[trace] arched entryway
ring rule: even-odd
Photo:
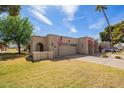
[[[37,43],[36,47],[36,51],[44,51],[44,45],[41,43]]]

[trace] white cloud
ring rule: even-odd
[[[35,29],[38,33],[41,29],[40,26],[35,26]]]
[[[75,27],[73,25],[70,29],[71,34],[72,33],[76,33],[77,31]]]
[[[75,14],[78,10],[79,6],[75,5],[64,5],[62,6],[57,6],[60,10],[61,8],[61,10],[66,16],[67,17],[63,18],[63,21],[65,25],[69,30],[70,33],[76,33],[77,31],[74,25],[70,24],[69,20],[70,21],[72,21],[84,18],[83,16],[79,17],[75,17]]]
[[[65,17],[63,20],[63,21],[65,25],[69,30],[69,33],[76,33],[77,31],[74,25],[70,24],[68,21],[68,19],[67,21]]]
[[[77,11],[79,7],[80,6],[74,5],[66,5],[64,6],[60,6],[60,7],[62,10],[66,15],[68,20],[73,20],[76,12],[77,12]]]
[[[73,21],[82,19],[86,18],[83,16],[79,16],[81,17],[76,17],[72,19],[68,20],[69,21]]]
[[[48,8],[47,6],[43,5],[31,5],[30,8],[34,9],[44,14],[46,14],[45,10]]]
[[[48,7],[44,6],[30,6],[31,8],[29,10],[32,14],[33,17],[38,20],[42,22],[51,26],[52,25],[54,24],[44,15],[46,14],[45,9]]]
[[[89,27],[89,29],[101,29],[105,24],[105,20],[103,19],[98,19],[100,20],[96,21],[96,23],[91,24]]]

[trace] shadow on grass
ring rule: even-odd
[[[26,61],[33,62],[31,63],[35,63],[40,62],[45,60],[40,60],[34,61],[32,56],[30,55],[29,55],[25,57]]]
[[[72,59],[84,57],[91,56],[100,57],[100,55],[98,54],[94,55],[90,55],[78,54],[71,54],[73,55],[62,56],[51,59],[48,60],[51,60],[53,62],[58,62],[64,60],[68,60],[68,61]],[[28,61],[31,61],[32,63],[41,62],[45,60],[40,60],[34,61],[32,56],[30,55],[26,57],[27,62]]]
[[[68,61],[72,59],[84,57],[89,56],[101,57],[100,56],[99,54],[94,55],[90,55],[78,54],[71,54],[73,55],[62,56],[51,59],[48,59],[54,62],[65,60],[69,60]],[[41,60],[34,61],[32,56],[30,55],[29,55],[25,57],[26,60],[32,62],[33,63],[40,62],[45,61],[43,60],[45,59]],[[47,60],[47,59],[46,58],[46,60]]]
[[[28,54],[24,53],[20,53],[22,54],[16,53],[0,53],[0,61],[5,61],[10,59],[13,60],[17,58],[24,57]]]
[[[69,60],[68,61],[71,59],[76,58],[85,57],[87,55],[70,55],[66,56],[62,56],[52,59],[48,59],[54,62],[65,60]],[[27,56],[26,59],[27,61],[31,61],[33,63],[41,62],[45,60],[43,59],[44,60],[40,60],[34,61],[32,57],[33,56],[28,55],[30,56]],[[47,60],[47,59],[46,58],[46,60]]]
[[[28,55],[25,57],[26,61],[31,61],[33,63],[36,61],[33,61],[33,59],[31,55]],[[39,62],[39,61],[38,60],[38,62]]]

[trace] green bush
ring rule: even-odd
[[[102,57],[107,58],[109,57],[105,54],[103,55],[102,56]]]
[[[116,59],[123,59],[119,56],[115,56]]]

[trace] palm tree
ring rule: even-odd
[[[108,24],[108,26],[110,34],[110,44],[111,46],[110,47],[112,48],[112,32],[110,23],[106,14],[105,10],[107,10],[107,7],[104,5],[97,5],[96,7],[96,11],[101,12],[103,12],[105,18]]]

